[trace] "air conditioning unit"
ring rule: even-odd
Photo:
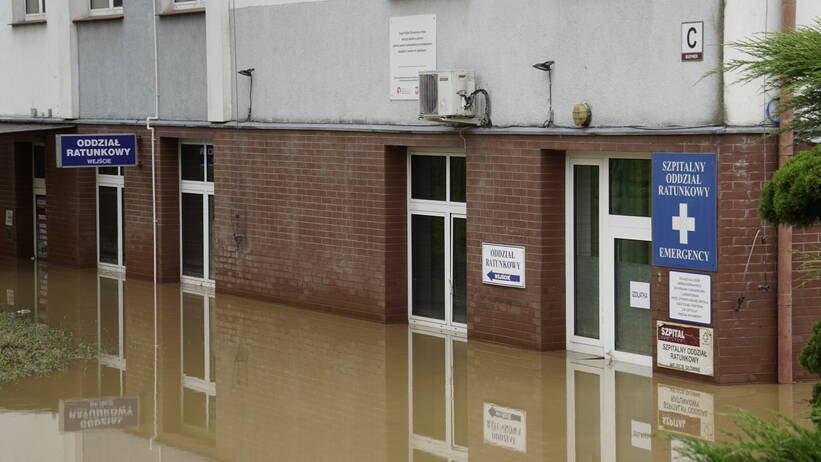
[[[458,123],[473,123],[471,119],[476,119],[476,105],[467,105],[468,100],[475,90],[475,72],[470,70],[437,70],[419,72],[419,90],[420,118],[434,121]]]

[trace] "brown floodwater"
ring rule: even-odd
[[[0,385],[0,461],[239,461],[625,461],[678,461],[669,441],[655,435],[672,431],[714,441],[735,427],[724,414],[740,408],[771,418],[771,411],[806,421],[811,384],[717,387],[656,375],[644,370],[561,352],[532,352],[417,330],[404,325],[383,325],[169,284],[159,286],[155,316],[152,285],[148,282],[25,260],[0,259],[0,310],[17,312],[74,333],[76,340],[98,347],[99,359],[75,362],[67,371]],[[94,406],[116,397],[133,398],[140,412],[118,425],[126,428],[83,430],[70,429],[60,401],[86,399]]]

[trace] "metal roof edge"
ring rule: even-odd
[[[276,130],[319,131],[360,132],[409,134],[454,134],[461,133],[475,135],[536,135],[559,136],[632,136],[655,135],[695,135],[750,134],[763,135],[771,132],[776,128],[771,126],[730,126],[718,125],[687,127],[594,127],[588,128],[554,127],[474,127],[459,128],[447,126],[425,125],[356,124],[336,123],[245,122],[235,122],[217,123],[205,121],[154,120],[150,124],[159,127]],[[101,125],[145,126],[145,119],[66,119],[44,118],[0,118],[0,123],[44,124]]]

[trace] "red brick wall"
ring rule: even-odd
[[[453,137],[389,137],[351,133],[243,131],[213,131],[215,147],[216,233],[218,291],[258,296],[278,301],[380,321],[401,321],[406,319],[405,236],[405,159],[403,146],[454,144]],[[243,236],[238,242],[234,237],[235,233]]]
[[[0,220],[0,224],[2,231],[0,231],[0,255],[17,256],[17,244],[16,227],[5,227],[5,210],[11,210],[15,211],[14,215],[15,225],[18,218],[16,211],[17,206],[16,185],[16,168],[13,139],[9,136],[0,136],[0,156],[6,168],[0,169]]]
[[[470,337],[538,349],[564,349],[565,310],[564,285],[564,153],[560,151],[545,151],[523,139],[500,136],[469,137],[467,152],[468,281],[468,328]],[[481,246],[482,242],[526,246],[526,289],[517,289],[482,284]]]
[[[798,361],[798,356],[812,334],[812,326],[821,319],[821,280],[815,279],[813,273],[804,271],[800,268],[803,258],[797,255],[793,259],[794,277],[793,304],[793,353],[795,362],[794,369],[794,376],[800,380],[817,380],[818,376],[810,373],[803,368]],[[797,229],[793,231],[793,248],[800,251],[813,254],[817,257],[821,252],[821,226],[807,229]]]
[[[719,156],[719,272],[713,275],[713,318],[716,331],[716,383],[775,381],[776,369],[775,230],[760,220],[756,212],[761,185],[777,167],[774,141],[761,142],[757,135],[691,136],[568,136],[432,135],[176,128],[162,127],[157,128],[157,178],[160,281],[174,281],[179,279],[179,210],[178,143],[180,139],[211,139],[215,145],[216,259],[218,292],[242,294],[379,321],[403,322],[407,317],[406,166],[407,146],[466,148],[468,172],[467,188],[469,327],[470,337],[542,350],[565,348],[565,315],[565,155],[566,151],[665,152],[717,152]],[[56,170],[49,165],[49,197],[57,209],[50,217],[50,230],[62,230],[51,239],[52,253],[60,260],[84,265],[96,260],[94,171]],[[137,132],[142,166],[125,169],[125,224],[126,262],[129,277],[151,278],[151,170],[149,133],[140,127],[80,126],[80,132]],[[481,284],[481,242],[522,245],[527,247],[527,289],[510,289]],[[813,285],[795,288],[795,349],[798,354],[821,307],[821,287]],[[652,318],[667,320],[667,268],[653,267]],[[817,230],[795,231],[796,247],[806,249],[820,243]],[[6,172],[0,185],[14,181]],[[808,376],[796,365],[797,377]],[[0,150],[8,151],[8,143],[0,143]]]
[[[777,148],[774,140],[763,142],[756,136],[721,137],[718,147],[719,164],[719,272],[714,278],[713,302],[717,342],[716,355],[717,383],[774,382],[777,377],[777,330],[776,288],[777,230],[759,217],[757,210],[762,186],[777,167]]]

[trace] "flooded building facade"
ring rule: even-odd
[[[537,350],[570,350],[714,383],[775,382],[778,376],[777,230],[757,217],[759,189],[778,167],[778,140],[761,137],[772,129],[766,112],[773,98],[752,85],[731,85],[737,75],[703,75],[732,56],[732,49],[711,45],[782,27],[781,2],[711,2],[635,1],[609,5],[530,1],[501,12],[497,2],[287,1],[90,2],[74,0],[56,5],[16,1],[2,11],[1,51],[4,97],[0,107],[1,206],[6,218],[0,252],[16,257],[123,272],[125,278],[178,282],[227,295],[242,295],[384,323],[408,323],[451,334]],[[664,152],[684,163],[711,154],[714,249],[675,254],[678,260],[710,260],[712,267],[655,265],[654,166]],[[468,128],[419,120],[420,102],[406,69],[475,71],[475,86],[487,93],[452,93],[459,102],[478,97],[494,123]],[[57,135],[122,133],[137,135],[138,165],[118,168],[57,168]],[[808,378],[795,359],[821,309],[818,286],[793,284],[791,380]],[[668,325],[674,350],[677,336],[696,335],[705,345],[682,361],[705,362],[709,368],[696,375],[659,365],[660,338]],[[698,301],[702,317],[692,323],[670,315],[671,288],[695,271],[706,302]],[[671,228],[683,243],[702,232],[699,210],[676,209]],[[806,24],[821,13],[809,0],[795,2],[795,21]],[[794,247],[809,251],[820,235],[815,229],[793,232]],[[212,388],[205,367],[190,386],[207,395]],[[683,52],[700,42],[702,51]]]

